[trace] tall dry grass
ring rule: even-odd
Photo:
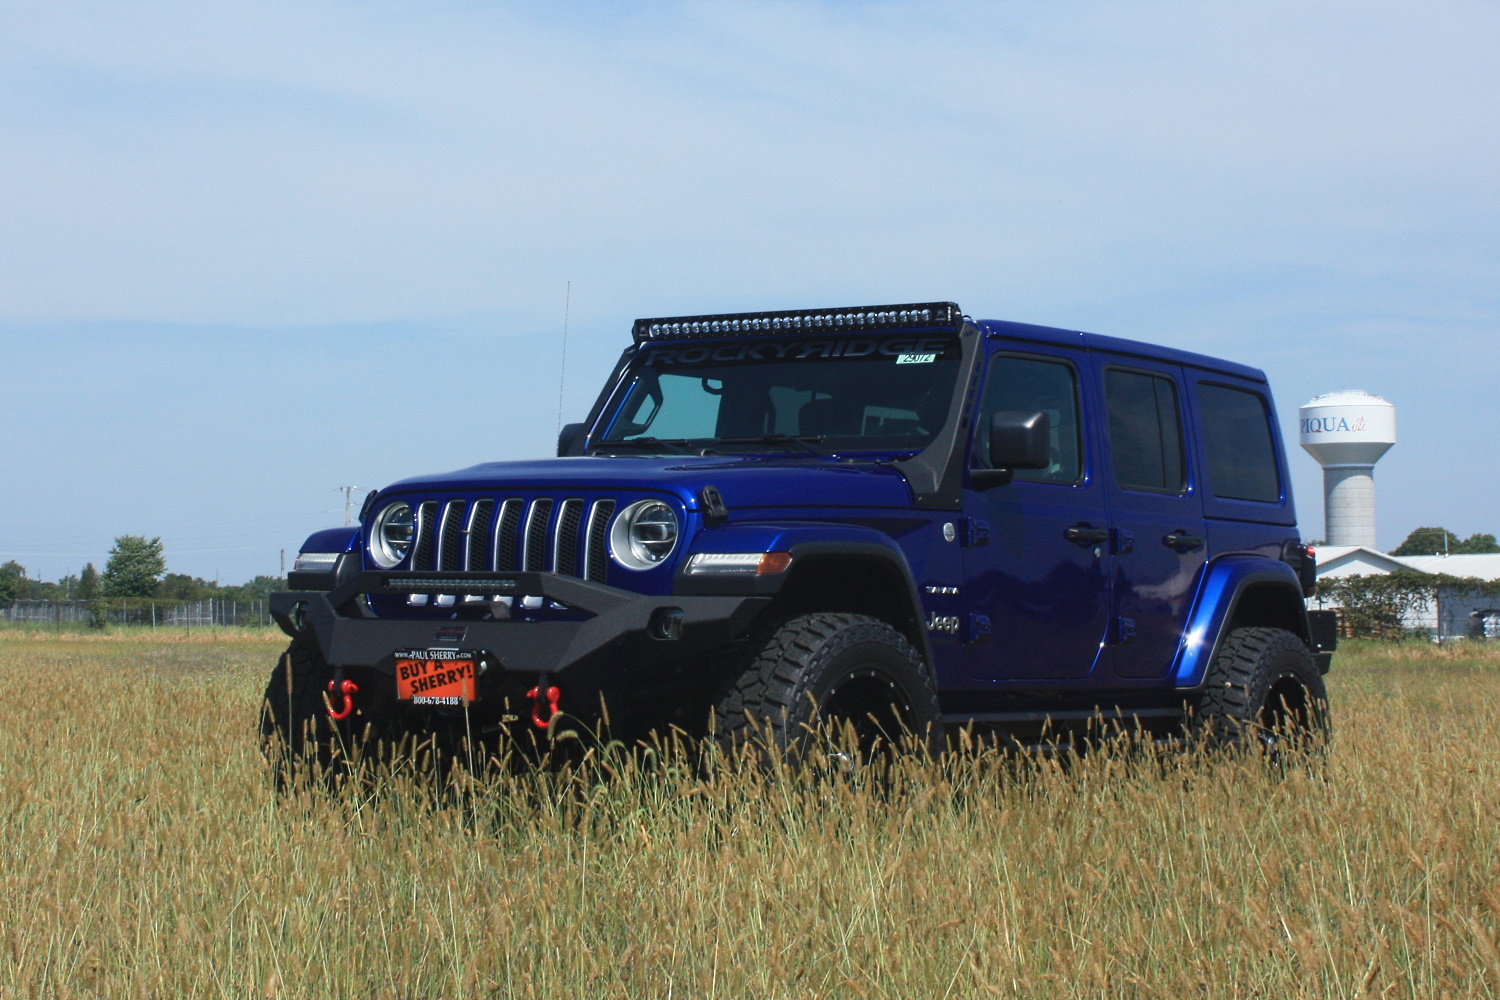
[[[0,937],[0,997],[1172,997],[1494,996],[1500,993],[1500,866],[1495,855],[1500,779],[1500,650],[1361,646],[1342,653],[1330,681],[1338,735],[1325,764],[1273,773],[1259,764],[1099,755],[1018,767],[980,753],[933,764],[905,761],[887,781],[813,779],[729,769],[704,778],[674,758],[601,760],[584,772],[492,778],[440,795],[435,777],[409,768],[362,792],[330,797],[310,787],[278,800],[257,750],[252,721],[276,644],[254,635],[223,636],[214,644],[145,636],[113,641],[0,634]]]

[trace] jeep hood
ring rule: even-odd
[[[522,490],[558,492],[572,490],[673,493],[688,507],[696,507],[699,492],[705,484],[717,487],[730,510],[763,507],[908,507],[914,498],[902,474],[890,464],[872,461],[750,456],[557,457],[530,461],[485,463],[450,473],[409,478],[388,486],[381,494]]]

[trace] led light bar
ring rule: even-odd
[[[934,302],[841,308],[809,311],[785,311],[646,319],[635,320],[632,336],[636,342],[655,340],[805,332],[872,330],[916,328],[956,328],[962,321],[962,310],[954,302]]]
[[[398,591],[442,591],[446,594],[495,593],[514,592],[519,584],[514,579],[500,578],[465,579],[459,580],[441,577],[400,577],[385,579],[384,584],[385,590]]]

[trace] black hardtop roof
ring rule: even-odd
[[[1268,381],[1262,370],[1249,366],[1194,352],[1137,341],[1092,333],[999,320],[977,320],[974,325],[986,334],[1013,339],[1070,346],[1193,367],[1262,383]]]

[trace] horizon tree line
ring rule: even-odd
[[[115,538],[102,573],[89,561],[78,574],[67,574],[55,582],[30,579],[25,567],[14,559],[0,565],[0,609],[18,600],[64,600],[91,601],[114,598],[153,598],[165,601],[188,601],[218,599],[247,601],[264,599],[268,594],[286,587],[285,577],[259,575],[243,584],[226,586],[186,574],[167,572],[164,547],[160,537],[124,535]]]

